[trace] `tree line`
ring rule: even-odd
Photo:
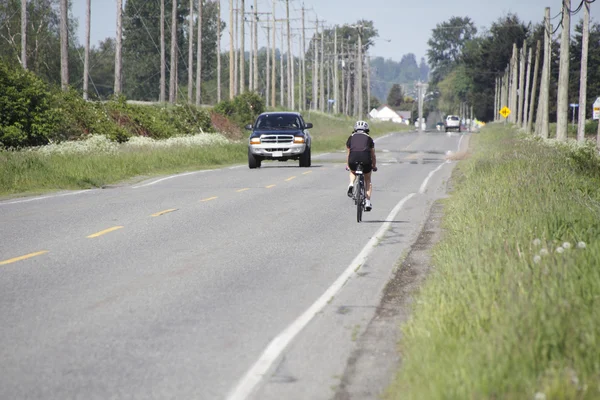
[[[522,21],[517,14],[510,13],[499,18],[487,28],[479,32],[469,17],[454,17],[436,26],[428,42],[429,48],[427,54],[429,64],[432,68],[430,89],[432,97],[428,105],[430,109],[439,109],[447,114],[456,113],[460,104],[472,104],[475,117],[485,121],[496,120],[499,110],[495,109],[495,90],[496,80],[504,75],[506,68],[512,57],[514,43],[519,48],[525,47],[535,49],[538,40],[543,42],[545,28],[543,22],[535,23]],[[589,31],[589,47],[587,93],[587,115],[591,115],[593,101],[600,95],[600,23],[591,23]],[[579,21],[575,27],[575,33],[570,40],[569,89],[569,102],[578,103],[580,67],[581,63],[583,22]],[[551,123],[557,120],[557,99],[560,53],[559,43],[554,39],[551,44],[552,56],[549,90],[549,117]],[[542,73],[541,68],[537,78],[540,83]]]

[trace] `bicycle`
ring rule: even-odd
[[[365,184],[363,170],[363,162],[359,163],[355,172],[354,186],[353,188],[352,197],[357,207],[357,222],[361,223],[362,219],[362,214],[364,210],[365,206],[366,194]],[[373,169],[374,172],[378,169]],[[348,170],[350,169],[347,167],[345,168]]]

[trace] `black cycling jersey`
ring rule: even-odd
[[[363,132],[354,132],[348,139],[346,145],[349,150],[348,165],[351,171],[356,171],[359,163],[363,164],[363,171],[368,174],[372,169],[372,162],[371,151],[374,147],[374,141],[370,136]]]
[[[374,147],[374,141],[370,136],[363,132],[358,131],[352,134],[348,139],[346,145],[350,149],[350,153],[359,152],[368,152],[369,154]]]

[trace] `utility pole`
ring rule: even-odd
[[[272,5],[273,8],[272,11],[273,35],[272,40],[273,38],[272,53],[272,63],[271,84],[271,107],[275,107],[276,99],[276,30],[277,32],[276,25],[276,14],[275,3],[273,0]]]
[[[541,43],[538,39],[536,47],[536,54],[534,70],[533,81],[533,86],[531,92],[531,96],[529,106],[529,113],[528,117],[526,130],[526,134],[531,134],[533,126],[533,117],[536,103],[537,89],[538,78],[540,57],[541,49]],[[539,99],[538,101],[538,108],[539,106]]]
[[[524,100],[524,90],[525,68],[525,59],[527,48],[526,41],[523,41],[523,46],[520,51],[519,58],[520,63],[519,66],[519,80],[518,93],[517,100],[518,98],[517,111],[517,120],[516,122],[518,126],[522,126],[523,122]]]
[[[371,110],[371,88],[370,81],[371,83],[370,72],[370,57],[367,53],[366,57],[366,65],[367,85],[367,112],[368,114]]]
[[[325,111],[325,102],[326,104],[325,94],[324,59],[324,25],[322,22],[321,27],[321,41],[320,45],[321,45],[320,55],[319,78],[320,84],[319,88],[320,94],[320,111],[323,112]]]
[[[250,46],[248,63],[249,67],[249,84],[248,88],[250,92],[254,91],[254,61],[253,63],[254,57],[254,24],[255,22],[253,18],[254,16],[254,11],[249,12],[250,18]],[[250,5],[252,11],[254,6]],[[244,17],[244,21],[247,19]]]
[[[239,0],[235,0],[236,3],[234,11],[235,13],[235,32],[234,36],[235,40],[234,67],[234,92],[236,96],[239,94],[239,34]]]
[[[280,106],[284,108],[284,63],[283,52],[284,36],[284,32],[283,27],[282,25],[281,34],[281,39],[280,60]]]
[[[418,100],[418,129],[419,133],[423,133],[423,116],[424,94],[428,85],[424,83],[419,80],[417,84]],[[465,107],[464,103],[461,103],[461,110],[460,114],[462,119],[466,113]]]
[[[60,5],[60,10],[61,14],[60,19],[60,41],[61,71],[61,86],[63,91],[67,91],[69,84],[68,57],[68,0],[61,0]]]
[[[193,52],[194,44],[193,40],[194,36],[194,25],[193,21],[194,9],[194,0],[189,0],[188,33],[188,64],[187,68],[188,76],[188,88],[187,92],[188,96],[188,104],[192,104],[193,92]],[[199,0],[200,3],[203,0]],[[199,43],[201,42],[199,39]]]
[[[91,20],[91,0],[86,0],[86,24],[85,45],[84,62],[83,97],[84,100],[88,100],[89,71],[90,40]],[[22,59],[26,59],[23,56],[22,54]],[[25,1],[22,2],[25,3]]]
[[[559,141],[567,141],[568,117],[569,105],[568,100],[569,68],[570,27],[571,9],[571,0],[563,0],[563,12],[560,54],[560,65],[558,83],[557,106],[557,134],[556,139]]]
[[[363,114],[363,64],[362,41],[362,30],[363,26],[361,24],[358,29],[358,58],[357,62],[358,66],[358,87],[357,91],[358,95],[358,118],[362,120]]]
[[[312,109],[316,111],[318,103],[318,75],[317,77],[318,69],[318,60],[317,45],[319,24],[318,17],[316,21],[315,33],[313,36],[313,72],[312,76],[313,86],[312,105]]]
[[[229,63],[229,83],[230,99],[233,99],[235,95],[235,88],[234,57],[234,19],[233,0],[229,0],[230,17],[229,32],[230,40]],[[219,40],[219,38],[216,39]]]
[[[577,131],[577,141],[581,143],[585,142],[585,133],[586,111],[587,103],[586,99],[587,93],[587,78],[588,62],[589,40],[590,7],[590,3],[584,0],[584,13],[582,35],[582,48],[581,65],[580,80],[579,103],[578,130]]]
[[[203,18],[203,0],[197,0],[198,14],[197,41],[198,42],[197,46],[196,63],[197,63],[196,70],[196,105],[200,106],[202,99],[202,40]],[[217,58],[220,59],[220,53],[218,50],[217,54]],[[220,14],[217,14],[217,20],[220,21]],[[190,63],[190,69],[193,67]],[[220,65],[218,65],[218,69],[220,69]],[[219,75],[220,71],[217,72]],[[219,9],[219,6],[216,7]],[[217,84],[219,85],[219,81]]]
[[[301,49],[301,67],[302,69],[301,74],[300,105],[299,110],[304,111],[306,104],[306,62],[305,58],[306,54],[305,41],[305,8],[303,2],[302,9],[302,33],[301,42],[302,40]]]
[[[161,63],[160,72],[160,87],[159,100],[162,104],[166,99],[166,60],[165,37],[164,21],[165,19],[165,0],[161,0],[160,3],[160,44],[161,56],[160,65]]]
[[[552,48],[552,25],[550,22],[550,9],[549,6],[546,10],[546,15],[545,50],[544,55],[545,57],[543,71],[543,95],[540,95],[543,100],[543,106],[542,110],[540,131],[543,138],[547,139],[549,136],[549,92],[550,82],[551,62],[552,58],[551,54]]]
[[[528,122],[528,111],[529,103],[530,87],[532,55],[532,50],[533,49],[529,48],[528,53],[526,64],[527,65],[526,70],[526,77],[525,90],[523,104],[523,111],[521,125],[522,129],[526,130]]]
[[[253,88],[255,91],[259,91],[258,64],[258,9],[257,0],[254,0],[254,42],[253,46],[254,48],[253,71],[254,75],[253,76]]]
[[[334,63],[333,61],[334,75],[334,114],[339,114],[339,81],[338,72],[339,68],[338,63],[338,56],[337,33],[337,24],[334,28]]]
[[[518,98],[517,100],[518,92],[518,52],[516,43],[513,43],[513,52],[511,60],[511,79],[510,104],[509,108],[510,108],[512,112],[509,117],[510,122],[517,123],[517,110]]]
[[[495,80],[494,93],[494,121],[497,120],[497,117],[496,117],[498,109],[497,105],[498,87],[498,79],[496,76]]]
[[[240,94],[245,93],[245,0],[241,0],[241,7],[239,13],[239,18],[241,19],[240,26],[240,45],[239,68],[239,80]]]
[[[288,85],[287,89],[288,103],[288,107],[293,110],[294,108],[294,98],[293,93],[294,91],[292,79],[292,74],[291,70],[292,66],[292,61],[291,38],[290,23],[289,4],[289,0],[286,0],[286,9],[287,31],[287,48],[288,52],[287,63],[287,81]]]
[[[266,38],[267,42],[266,55],[266,64],[265,95],[265,104],[269,106],[270,96],[270,89],[271,85],[270,84],[271,80],[270,79],[271,60],[270,53],[271,55],[270,34],[271,26],[267,23],[266,30],[267,31]]]
[[[221,102],[221,16],[221,0],[217,0],[217,36],[216,40],[217,54],[217,102]]]
[[[169,103],[175,103],[176,99],[176,87],[177,55],[176,51],[177,31],[177,0],[172,0],[171,25],[171,42],[170,65],[170,76],[169,99]],[[118,0],[119,3],[123,0]]]
[[[21,64],[23,69],[27,70],[27,38],[26,40],[27,34],[27,0],[21,0]],[[84,97],[86,92],[84,87]],[[90,8],[89,3],[88,5],[88,11]],[[87,50],[89,54],[89,45]]]

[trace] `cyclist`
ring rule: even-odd
[[[348,196],[352,197],[353,186],[355,177],[355,172],[359,163],[363,163],[363,172],[365,180],[366,192],[365,211],[371,211],[372,205],[370,200],[372,191],[371,176],[371,171],[376,171],[376,159],[373,139],[369,135],[369,124],[365,121],[360,120],[355,123],[353,131],[346,143],[347,153],[347,165],[350,172],[349,176],[350,182],[347,191]]]

